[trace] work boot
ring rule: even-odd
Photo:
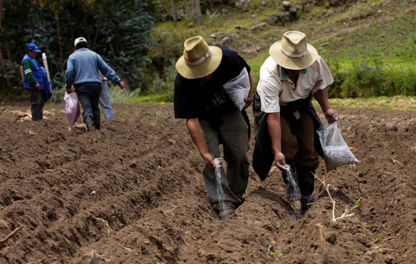
[[[309,204],[316,200],[317,199],[312,197],[312,194],[314,190],[314,179],[315,169],[305,166],[297,166],[297,173],[299,185],[302,197],[302,208],[303,210],[307,210],[309,206],[307,205]]]
[[[312,204],[317,200],[320,198],[316,197],[313,197],[312,195],[310,196],[302,196],[301,202],[301,206],[303,211],[307,211],[311,205]]]
[[[88,131],[90,132],[94,131],[93,127],[93,123],[91,117],[89,116],[87,116],[84,121],[86,125]]]
[[[31,107],[32,117],[32,121],[38,122],[42,119],[40,119],[40,115],[39,108],[37,106],[33,106]]]
[[[94,117],[94,125],[96,130],[100,130],[100,117],[98,116],[99,117]]]
[[[219,216],[220,220],[224,220],[227,217],[233,214],[235,211],[236,210],[234,204],[225,202],[224,207],[221,207],[220,205],[220,209]]]
[[[38,115],[39,113],[39,118],[40,120],[39,121],[43,120],[43,107],[39,107],[38,110],[39,110]]]

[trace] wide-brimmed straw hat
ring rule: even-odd
[[[271,56],[277,64],[287,69],[294,70],[301,70],[306,68],[312,65],[316,61],[318,54],[317,50],[311,45],[307,43],[306,36],[304,33],[297,31],[289,31],[283,34],[282,40],[276,42],[270,47],[269,52]]]
[[[219,47],[213,46],[209,46],[204,39],[200,36],[196,36],[186,40],[184,43],[184,49],[183,56],[180,57],[176,63],[176,68],[180,75],[188,79],[195,79],[202,78],[212,73],[217,69],[221,62],[223,53]]]

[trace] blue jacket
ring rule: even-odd
[[[99,70],[106,77],[111,80],[118,85],[121,81],[120,78],[116,75],[115,71],[106,64],[101,57],[101,56],[87,48],[81,48],[74,53],[69,56],[67,67],[66,78],[66,87],[69,88],[73,85],[75,86],[79,84],[86,83],[94,83],[101,84],[101,81],[99,77]]]
[[[42,90],[45,102],[52,96],[52,92],[51,89],[53,88],[51,83],[49,81],[47,76],[46,71],[43,66],[41,68],[43,75],[43,88],[41,85],[41,90]]]
[[[28,59],[32,62],[33,66],[32,73],[34,78],[36,79],[40,86],[40,90],[43,90],[43,72],[40,66],[37,61],[33,59],[27,54],[23,57],[21,64],[23,67],[23,62],[27,59]],[[26,77],[26,74],[23,74],[23,79],[24,87],[28,89],[36,89],[35,85],[29,83]]]

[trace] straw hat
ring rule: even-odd
[[[316,61],[318,54],[317,50],[311,45],[307,43],[306,36],[304,33],[297,31],[289,31],[283,34],[282,40],[276,42],[270,47],[269,52],[271,56],[277,64],[287,69],[294,70],[301,70],[306,68],[312,65]]]
[[[188,79],[195,79],[202,78],[212,73],[217,69],[221,62],[222,58],[222,50],[218,47],[213,46],[209,46],[204,39],[200,36],[196,36],[186,40],[184,43],[184,49],[183,56],[180,57],[176,63],[176,68],[180,75]]]

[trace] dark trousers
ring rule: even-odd
[[[221,141],[223,145],[224,159],[227,164],[227,174],[221,166],[221,172],[223,181],[224,197],[224,202],[229,203],[240,203],[241,199],[247,188],[249,176],[249,161],[246,154],[249,149],[248,134],[248,127],[240,111],[236,107],[234,110],[226,114],[222,117],[223,121],[222,125],[216,129],[212,128],[208,120],[199,120],[201,127],[204,131],[206,143],[209,150],[216,158],[221,157],[221,152],[219,146]],[[206,166],[203,172],[204,180],[208,194],[216,204],[222,199],[218,195],[216,188],[216,177],[214,168]]]
[[[300,116],[297,120],[294,115],[281,116],[282,149],[282,153],[284,154],[287,164],[291,165],[292,169],[296,172],[297,179],[302,196],[302,199],[311,196],[314,189],[314,178],[313,174],[319,165],[319,154],[315,151],[314,144],[314,124],[310,115],[304,110],[298,110]],[[286,183],[287,181],[285,173],[283,173],[283,178]]]
[[[99,100],[101,89],[101,84],[97,83],[97,84],[93,83],[90,83],[86,84],[80,84],[76,86],[76,89],[77,95],[83,109],[83,117],[85,122],[86,117],[91,117],[92,120],[99,119],[100,117]]]
[[[28,89],[30,96],[30,100],[32,109],[33,111],[33,107],[36,107],[43,108],[45,103],[44,97],[41,90],[33,89]]]
[[[45,102],[44,96],[43,95],[43,91],[35,89],[28,89],[30,96],[31,108],[32,120],[35,121],[39,121],[43,119],[43,109]]]

